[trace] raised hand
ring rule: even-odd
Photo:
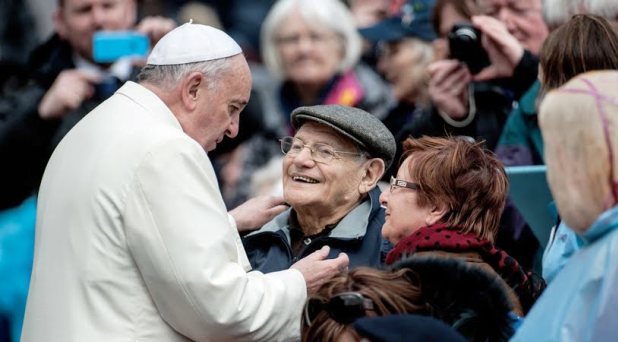
[[[77,108],[86,100],[93,96],[95,89],[95,85],[100,82],[100,76],[82,70],[70,69],[61,72],[40,102],[38,109],[40,117],[44,119],[56,119],[61,118],[73,110]]]
[[[524,49],[517,39],[508,30],[504,23],[492,17],[486,16],[474,16],[472,19],[474,26],[478,28],[483,33],[482,38],[482,44],[488,54],[491,64],[472,77],[476,81],[483,81],[498,78],[512,76],[515,68],[520,61],[524,53]]]
[[[456,120],[464,119],[468,113],[468,86],[471,80],[471,75],[467,67],[457,60],[441,60],[428,65],[428,72],[430,76],[429,87],[429,95],[432,102],[436,108]]]

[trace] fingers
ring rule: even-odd
[[[340,253],[337,258],[333,259],[332,260],[332,261],[340,272],[344,272],[348,270],[349,260],[349,258],[346,253]]]
[[[442,60],[431,63],[427,68],[429,75],[433,80],[438,81],[444,79],[446,75],[447,75],[460,66],[460,61],[449,59],[451,60]]]
[[[161,38],[170,31],[176,27],[175,22],[171,19],[160,16],[155,16],[151,17],[146,17],[140,22],[136,28],[136,30],[147,35],[150,39],[153,47],[158,41]]]
[[[524,51],[523,47],[516,38],[508,30],[508,29],[504,23],[492,17],[486,16],[474,16],[472,19],[474,25],[483,32],[483,46],[490,54],[490,60],[492,56],[492,51],[494,56],[497,54],[503,55],[511,64],[517,64],[523,55]]]
[[[476,81],[487,81],[495,78],[499,76],[495,67],[491,65],[481,70],[480,72],[473,76],[473,80]]]
[[[323,260],[327,258],[330,251],[330,247],[326,245],[321,248],[321,249],[314,252],[310,254],[307,258],[313,260]]]
[[[461,93],[462,89],[466,87],[470,80],[471,76],[467,68],[462,63],[453,60],[445,61],[450,63],[445,63],[437,68],[429,71],[431,76],[430,83],[430,87],[434,88],[434,91],[441,92],[448,92],[452,94],[457,94]]]
[[[268,214],[273,217],[278,215],[283,212],[289,208],[287,205],[283,204],[282,205],[278,205],[273,207],[268,210]]]
[[[61,72],[43,98],[39,106],[39,114],[43,119],[58,118],[62,117],[79,106],[94,94],[94,85],[102,79],[98,75],[80,70],[73,69]]]

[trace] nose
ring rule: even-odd
[[[312,167],[315,163],[311,154],[312,153],[310,149],[306,147],[304,147],[300,152],[293,157],[294,159],[294,163],[299,166],[306,167]]]
[[[314,45],[310,37],[306,36],[300,36],[299,39],[298,43],[298,47],[299,51],[301,51],[305,53],[307,53],[313,49]]]
[[[382,54],[378,59],[377,68],[380,73],[385,74],[387,70],[388,64],[388,59],[386,55]]]
[[[379,197],[379,201],[381,205],[381,207],[386,208],[386,207],[388,204],[388,199],[390,195],[390,190],[387,189],[381,193]]]
[[[501,7],[496,18],[505,24],[509,32],[509,33],[513,33],[515,26],[514,28],[513,14],[509,8],[505,7]]]
[[[235,138],[237,135],[239,131],[239,120],[237,119],[232,119],[232,120],[225,134],[229,137],[231,138]]]
[[[101,29],[105,28],[105,24],[107,20],[107,10],[101,6],[93,6],[91,12],[92,10],[91,15],[93,24],[98,28],[96,29]]]

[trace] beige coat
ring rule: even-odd
[[[89,341],[159,341],[284,340],[298,338],[300,315],[306,295],[305,283],[301,273],[294,269],[265,275],[249,271],[249,265],[234,223],[224,206],[210,161],[203,149],[183,132],[178,121],[158,97],[140,85],[129,82],[113,96],[80,121],[61,142],[50,159],[42,182],[38,203],[34,265],[21,341]]]

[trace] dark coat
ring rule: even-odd
[[[0,99],[0,161],[3,166],[0,170],[0,209],[12,207],[20,203],[38,189],[44,169],[55,147],[68,131],[89,112],[106,99],[111,93],[102,94],[97,91],[93,97],[83,102],[81,106],[61,119],[45,120],[39,116],[38,105],[45,94],[62,71],[76,68],[73,59],[73,51],[68,43],[54,34],[49,40],[40,46],[32,53],[29,63],[30,73],[19,81],[19,88],[3,93]],[[136,68],[132,74],[138,73]]]
[[[288,219],[292,209],[288,210],[276,217],[259,230],[244,237],[243,243],[250,262],[254,270],[259,270],[265,273],[288,269],[293,263],[326,245],[331,248],[328,258],[335,258],[341,251],[348,255],[350,262],[349,267],[363,266],[380,267],[391,246],[381,235],[381,229],[384,222],[384,210],[380,207],[379,200],[380,190],[376,187],[369,194],[369,198],[363,202],[338,223],[336,227],[326,236],[322,236],[309,241],[297,257],[293,256],[291,246]],[[356,215],[363,211],[362,205],[370,206],[369,212],[362,215]]]

